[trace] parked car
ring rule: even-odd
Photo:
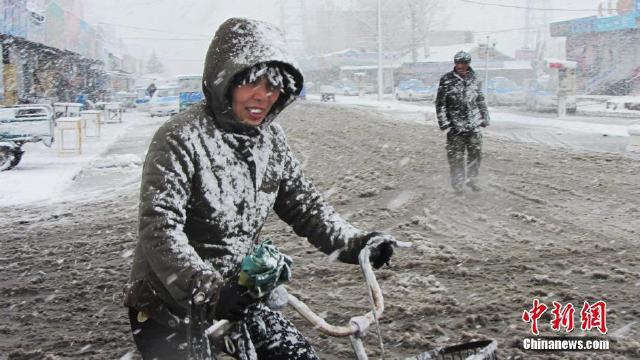
[[[335,81],[330,85],[334,88],[335,94],[341,94],[347,96],[359,96],[359,89],[355,82],[346,79],[339,80]]]
[[[525,93],[523,88],[510,79],[503,77],[494,77],[487,82],[487,92],[486,97],[490,105],[516,105],[525,103]]]
[[[431,86],[426,86],[422,81],[415,79],[411,79],[400,82],[397,88],[395,93],[396,99],[401,100],[407,100],[411,101],[418,100],[433,100],[437,92],[437,87],[435,84]]]
[[[120,92],[110,93],[105,97],[105,102],[116,102],[121,103],[124,112],[130,108],[134,108],[136,105],[137,94],[135,92],[131,92],[119,91]],[[80,101],[75,101],[78,102]]]
[[[541,111],[552,111],[558,108],[558,102],[557,89],[550,76],[546,75],[536,79],[527,80],[525,87],[525,96],[526,106],[528,110]],[[575,113],[577,109],[576,96],[567,96],[566,103],[566,109],[567,113]]]
[[[149,112],[151,117],[156,116],[167,116],[177,114],[180,110],[180,99],[178,93],[178,89],[173,87],[161,87],[163,88],[158,88],[149,102]]]
[[[606,100],[606,108],[614,110],[623,109],[638,111],[640,111],[640,96],[615,96]]]
[[[322,85],[320,87],[321,101],[323,102],[330,101],[330,100],[335,102],[335,94],[337,90],[332,86],[330,85]]]

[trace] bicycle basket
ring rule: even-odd
[[[497,342],[494,340],[486,340],[482,341],[478,341],[465,343],[452,346],[435,349],[421,354],[415,357],[408,358],[405,360],[497,360]]]

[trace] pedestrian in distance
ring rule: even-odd
[[[303,75],[285,54],[283,33],[273,25],[255,20],[231,18],[218,28],[206,55],[203,79],[204,102],[174,116],[155,133],[146,156],[141,182],[139,210],[139,234],[129,281],[124,290],[124,303],[128,310],[134,340],[144,359],[213,359],[220,350],[238,359],[318,359],[314,349],[295,327],[278,312],[274,311],[242,281],[245,261],[266,247],[261,241],[261,230],[271,210],[300,236],[305,238],[319,250],[343,262],[357,264],[360,250],[369,245],[373,267],[378,268],[389,261],[398,242],[391,235],[360,230],[349,223],[324,201],[320,193],[304,175],[299,162],[288,145],[282,128],[274,119],[297,98],[303,86]],[[215,320],[233,320],[233,325],[223,345],[211,340],[203,333]]]
[[[463,195],[465,185],[475,192],[482,190],[478,184],[478,178],[482,155],[482,137],[481,128],[489,126],[490,118],[481,85],[474,70],[470,67],[471,55],[464,51],[460,51],[454,55],[454,69],[441,77],[436,98],[436,112],[439,126],[442,131],[448,130],[446,144],[447,157],[450,168],[450,181],[456,195]]]
[[[153,80],[150,85],[146,88],[146,92],[149,97],[152,98],[155,93],[157,89],[156,85],[155,84]]]

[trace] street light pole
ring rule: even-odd
[[[380,101],[382,100],[383,90],[383,80],[382,57],[382,26],[381,21],[382,23],[381,8],[381,0],[377,0],[377,52],[378,52],[377,56],[378,74],[377,72],[378,83],[377,100]]]

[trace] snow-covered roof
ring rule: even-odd
[[[354,66],[340,66],[340,70],[345,70],[349,71],[354,70],[367,70],[376,69],[379,67],[376,65],[359,65]],[[393,69],[399,68],[402,65],[392,64],[384,64],[383,63],[382,68]]]
[[[474,43],[460,43],[462,44],[457,44],[441,46],[432,46],[428,47],[428,51],[425,55],[424,47],[417,48],[417,62],[449,62],[453,63],[453,58],[456,53],[460,51],[471,52],[481,45]],[[405,63],[409,63],[413,62],[412,54],[409,52],[400,59],[400,62]],[[496,51],[503,54],[505,53],[496,47]]]
[[[417,48],[417,62],[453,62],[454,54],[462,50],[468,52],[477,46],[475,43],[465,43],[463,44],[459,44],[443,46],[432,46],[428,48],[428,51],[425,55],[424,47]],[[400,63],[414,63],[411,51],[400,59]]]
[[[361,51],[351,48],[347,48],[345,49],[336,51],[328,53],[321,55],[324,57],[329,57],[337,55],[342,55],[354,53],[352,54],[359,54],[362,52]]]
[[[424,48],[420,49],[418,59],[422,58],[427,62],[453,62],[453,57],[457,52],[462,51],[469,52],[478,45],[474,43],[464,43],[462,44],[458,44],[442,46],[432,46],[428,48],[428,53],[424,55]],[[408,54],[409,61],[411,61],[411,54]]]
[[[532,66],[531,61],[527,60],[508,60],[503,62],[503,67],[500,69],[517,70],[527,70],[532,69]]]

